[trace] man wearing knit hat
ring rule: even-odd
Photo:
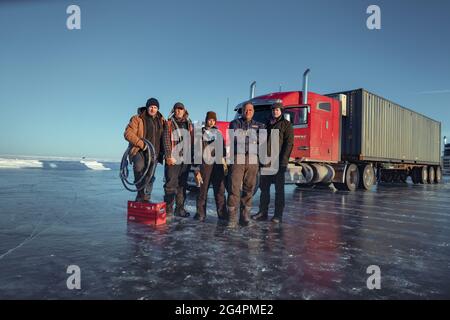
[[[292,123],[283,117],[283,105],[280,103],[275,103],[272,107],[272,116],[266,124],[269,136],[274,130],[278,130],[279,136],[279,153],[276,158],[279,163],[278,171],[272,175],[261,175],[260,180],[260,186],[261,192],[260,197],[259,212],[252,216],[252,219],[259,221],[267,220],[270,200],[270,188],[272,184],[275,184],[275,211],[271,221],[275,223],[281,223],[285,202],[285,192],[284,188],[285,182],[285,174],[289,160],[289,157],[293,148],[294,136]],[[268,138],[268,149],[270,152],[270,138]]]
[[[159,111],[159,101],[153,97],[147,100],[145,107],[138,108],[137,114],[131,118],[125,130],[124,137],[129,142],[131,147],[129,155],[133,166],[135,181],[139,181],[144,173],[146,167],[149,160],[146,150],[148,146],[144,143],[144,139],[148,140],[154,147],[156,156],[158,157],[158,162],[162,163],[163,158],[162,147],[162,139],[163,129],[165,125],[165,119]],[[138,192],[136,201],[140,201],[149,202],[155,178],[151,176],[148,176],[152,173],[148,170],[147,177],[137,186]]]
[[[203,161],[199,168],[196,168],[195,175],[196,180],[200,183],[200,188],[197,200],[197,213],[193,218],[202,222],[206,219],[206,204],[209,185],[212,184],[216,204],[217,214],[219,219],[226,219],[225,192],[225,175],[222,160],[225,155],[225,147],[223,137],[216,126],[217,118],[216,113],[212,111],[208,111],[205,118],[205,124],[202,130]],[[214,148],[208,147],[213,145],[220,138],[222,142],[222,156],[218,159],[218,154]],[[215,158],[215,162],[204,160],[209,157]]]

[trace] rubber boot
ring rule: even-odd
[[[241,222],[242,226],[248,226],[250,222],[251,207],[243,207],[241,210]]]
[[[175,200],[175,196],[174,194],[164,195],[164,201],[166,204],[166,212],[167,216],[171,216],[175,213],[174,212],[173,208]]]
[[[228,210],[228,215],[229,219],[228,223],[228,227],[233,228],[235,228],[237,225],[237,212],[236,207],[229,207]]]

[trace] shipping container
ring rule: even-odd
[[[333,97],[342,94],[346,96],[345,113],[342,117],[342,130],[341,145],[342,159],[346,161],[375,161],[393,163],[439,165],[441,150],[441,123],[363,89],[358,89],[326,95]]]

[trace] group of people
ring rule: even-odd
[[[212,163],[203,158],[199,164],[192,164],[194,156],[193,148],[180,149],[188,154],[180,154],[177,145],[190,137],[192,146],[194,142],[194,129],[187,110],[182,102],[175,103],[167,120],[159,111],[160,107],[158,99],[150,98],[144,107],[138,108],[138,113],[131,118],[125,130],[124,136],[130,145],[129,157],[133,165],[135,181],[139,181],[136,201],[149,202],[155,178],[149,170],[145,171],[148,162],[153,160],[148,158],[147,146],[144,139],[151,143],[158,162],[164,165],[164,198],[167,216],[189,217],[190,213],[185,209],[185,205],[188,176],[191,167],[200,189],[197,198],[197,211],[193,218],[200,221],[205,221],[208,189],[212,184],[214,194],[218,218],[227,221],[229,226],[234,227],[239,223],[245,226],[249,224],[251,218],[259,221],[267,220],[270,200],[270,186],[275,183],[275,211],[271,221],[275,223],[281,223],[285,203],[284,194],[285,174],[293,144],[293,128],[291,123],[283,117],[283,106],[279,103],[273,104],[271,117],[264,123],[257,122],[253,118],[255,112],[253,104],[249,101],[243,105],[241,116],[230,123],[228,128],[246,133],[250,130],[266,129],[268,138],[273,130],[278,130],[279,144],[278,153],[275,158],[278,162],[278,170],[272,174],[260,176],[259,185],[261,189],[259,211],[251,217],[252,200],[261,164],[252,160],[252,145],[259,142],[245,137],[243,148],[233,148],[233,161],[227,163],[225,159],[225,143],[222,144],[221,156]],[[223,142],[223,137],[217,127],[217,116],[215,112],[207,111],[201,137],[202,149],[217,151],[213,148],[207,149],[219,137]],[[188,136],[180,134],[180,129],[188,132]],[[225,196],[226,190],[228,194],[227,200]]]

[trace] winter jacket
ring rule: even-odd
[[[289,158],[293,148],[294,140],[293,127],[290,121],[286,120],[283,116],[281,116],[276,119],[272,118],[266,123],[268,144],[268,152],[270,156],[270,138],[271,130],[275,129],[279,129],[279,166],[288,166]]]
[[[236,119],[231,122],[230,121],[229,129],[241,129],[245,131],[248,130],[252,129],[257,131],[257,134],[259,134],[259,129],[264,129],[265,125],[252,119],[251,121],[246,121],[243,117],[239,117],[241,118]],[[249,137],[246,137],[245,144],[245,154],[248,154],[249,150],[249,145],[250,141]],[[237,137],[235,137],[234,140],[234,154],[236,155],[238,151],[237,148]],[[252,143],[258,143],[258,139]]]
[[[138,109],[137,115],[133,116],[130,120],[125,130],[124,135],[125,139],[129,142],[132,147],[130,151],[130,156],[136,155],[139,150],[143,150],[145,146],[143,139],[147,136],[146,119],[147,115],[148,116],[146,107],[142,107]],[[159,139],[159,145],[162,146],[163,132],[166,122],[162,114],[158,111],[155,117],[160,122],[159,126],[155,127],[154,134],[154,139]],[[162,149],[160,146],[160,150],[156,150],[158,158],[158,161],[162,163]],[[154,145],[158,145],[158,143],[153,143]]]
[[[192,162],[193,152],[194,138],[193,127],[188,114],[187,110],[185,110],[185,114],[181,120],[177,120],[174,115],[168,119],[164,128],[163,137],[163,143],[164,155],[166,159],[171,157],[172,151],[175,146],[183,140],[179,137],[178,141],[176,140],[173,141],[172,138],[173,132],[177,129],[176,127],[185,129],[189,131],[191,140],[191,160]],[[172,109],[172,114],[174,111]]]

